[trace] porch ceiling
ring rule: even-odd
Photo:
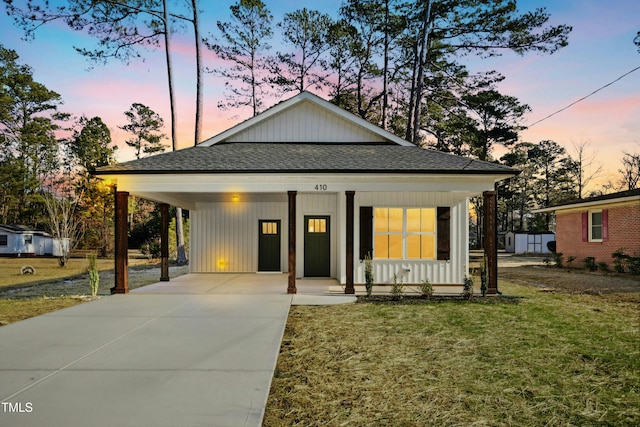
[[[287,202],[287,192],[280,193],[230,192],[133,192],[132,194],[143,198],[160,202],[167,203],[187,209],[195,209],[196,202],[205,203],[234,202]]]

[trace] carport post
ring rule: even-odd
[[[112,294],[129,293],[128,280],[128,200],[129,192],[119,192],[116,188],[115,195],[115,267],[115,286],[110,289]]]
[[[346,270],[346,281],[345,294],[355,294],[354,283],[354,204],[354,199],[355,191],[346,191]]]
[[[488,278],[487,291],[487,295],[495,295],[498,293],[497,282],[497,217],[496,213],[497,209],[497,199],[495,191],[484,191],[483,196],[484,224],[484,252],[487,259]]]
[[[297,191],[288,191],[288,243],[289,241],[288,250],[288,283],[287,294],[297,294],[296,281],[296,203]]]
[[[160,209],[161,217],[161,228],[160,232],[161,246],[161,274],[160,281],[170,281],[169,272],[169,205],[164,203],[159,205]]]

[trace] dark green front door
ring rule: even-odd
[[[281,220],[259,220],[259,244],[258,267],[258,271],[281,271],[281,255],[280,238]]]
[[[330,276],[330,216],[305,216],[304,219],[304,277],[326,277]]]

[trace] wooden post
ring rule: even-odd
[[[297,294],[296,281],[296,201],[297,191],[288,191],[288,238],[289,242],[288,249],[288,283],[287,294]]]
[[[159,205],[161,214],[161,225],[160,229],[161,247],[161,274],[160,281],[170,281],[169,272],[169,205],[164,203]]]
[[[484,224],[484,252],[487,259],[487,273],[488,277],[487,292],[488,295],[494,295],[498,294],[497,279],[497,199],[495,191],[484,191],[483,196]]]
[[[115,285],[111,290],[111,294],[129,293],[128,280],[128,200],[129,192],[120,192],[116,190],[115,193]]]
[[[354,199],[355,191],[346,191],[346,271],[346,281],[345,294],[355,294],[354,283]]]

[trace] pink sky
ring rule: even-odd
[[[532,112],[526,115],[524,123],[530,124],[568,105],[640,65],[640,54],[632,41],[640,27],[640,2],[629,0],[574,0],[552,1],[519,0],[519,7],[524,10],[536,7],[546,7],[551,14],[553,24],[567,24],[575,27],[569,38],[569,46],[551,55],[532,54],[522,57],[510,53],[498,58],[483,59],[470,57],[460,59],[473,71],[497,70],[506,77],[499,90],[531,106]],[[111,129],[113,139],[122,145],[126,135],[117,128],[125,123],[123,113],[135,102],[146,104],[168,121],[169,113],[163,52],[142,52],[147,60],[126,65],[115,62],[86,71],[90,64],[73,50],[73,46],[91,47],[95,40],[58,25],[49,25],[38,30],[34,41],[28,43],[20,40],[21,34],[2,10],[0,17],[0,44],[17,51],[21,62],[30,65],[34,71],[35,79],[61,95],[64,102],[63,110],[78,116],[100,116]],[[615,180],[623,151],[640,153],[640,69],[618,82],[571,108],[522,132],[522,141],[535,142],[548,139],[556,141],[572,153],[573,145],[586,142],[588,151],[595,153],[604,166],[600,181]],[[192,52],[192,35],[184,34],[175,39],[176,89],[178,96],[178,127],[180,148],[191,146],[193,142],[195,75]],[[205,101],[203,137],[208,138],[249,117],[249,111],[220,111],[216,106],[223,97],[224,82],[210,74],[206,74],[204,86]],[[335,15],[341,0],[312,1],[308,0],[266,1],[277,22],[284,13],[303,7],[311,9],[322,7],[324,12]],[[215,20],[228,20],[230,0],[217,0],[215,9],[203,1],[202,33],[217,32]],[[206,52],[205,62],[208,67],[215,66],[216,58],[211,52]],[[121,161],[132,159],[132,153],[122,148],[117,158]]]

